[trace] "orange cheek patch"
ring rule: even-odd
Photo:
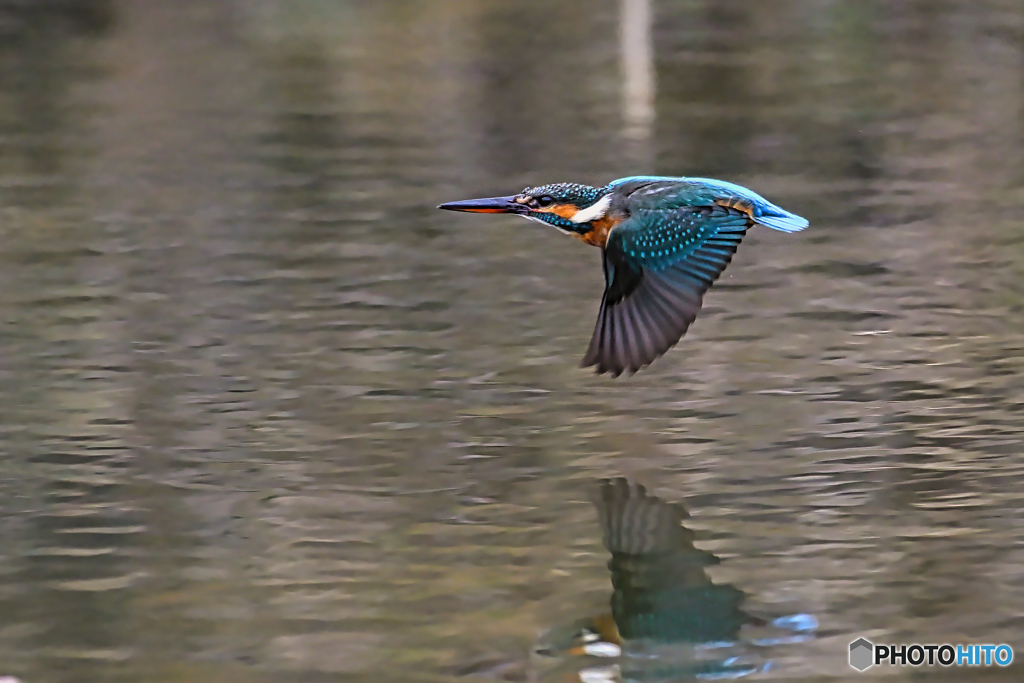
[[[575,216],[578,211],[576,208],[570,205],[553,205],[548,207],[537,209],[540,212],[552,213],[564,219],[570,220]]]

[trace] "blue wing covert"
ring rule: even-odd
[[[634,372],[661,356],[683,336],[701,308],[703,295],[729,263],[740,242],[753,222],[748,213],[713,203],[709,206],[686,206],[660,210],[641,208],[613,229],[604,250],[605,291],[592,340],[583,361],[584,366],[596,365],[598,373],[609,372],[616,376],[624,372]]]

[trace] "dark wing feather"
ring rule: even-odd
[[[751,223],[749,216],[735,209],[713,205],[709,207],[675,207],[670,210],[639,210],[613,230],[604,249],[605,291],[591,343],[583,360],[583,367],[595,365],[599,374],[607,372],[617,376],[624,372],[635,372],[662,355],[680,340],[701,309],[703,295],[729,263]]]
[[[595,502],[602,531],[604,544],[608,552],[631,555],[663,555],[682,550],[687,550],[693,539],[693,533],[681,525],[682,520],[689,516],[684,507],[667,503],[653,495],[648,495],[644,486],[621,478],[600,481]]]

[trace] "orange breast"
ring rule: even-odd
[[[587,233],[573,235],[582,241],[588,244],[602,248],[606,245],[609,232],[619,221],[606,216],[592,223],[593,229]]]

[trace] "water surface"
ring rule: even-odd
[[[685,505],[696,551],[716,557],[708,579],[743,593],[743,608],[766,619],[802,613],[818,621],[812,638],[763,647],[753,677],[782,680],[860,679],[846,664],[846,644],[861,635],[879,642],[1005,642],[1024,652],[1023,378],[1024,254],[1024,11],[1019,0],[880,2],[695,0],[653,3],[653,24],[620,32],[620,4],[611,0],[360,2],[145,2],[99,1],[4,8],[0,18],[0,483],[0,673],[31,683],[105,681],[428,681],[545,679],[552,663],[533,653],[541,633],[608,610],[612,588],[592,497],[598,479],[625,475],[668,503]],[[795,235],[752,231],[682,344],[641,374],[612,381],[579,369],[603,286],[598,252],[527,221],[436,212],[436,203],[564,180],[598,184],[633,173],[713,176],[744,184],[811,220],[812,229]],[[885,670],[891,679],[963,680],[964,671]],[[553,680],[572,680],[593,662],[558,661]],[[971,680],[1018,680],[1011,670],[970,670]]]

